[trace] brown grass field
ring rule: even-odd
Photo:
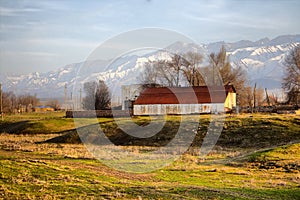
[[[0,199],[275,199],[300,199],[300,115],[261,114],[232,116],[227,116],[223,130],[216,145],[210,153],[204,158],[199,157],[198,153],[209,122],[209,116],[203,116],[199,117],[200,125],[191,147],[177,160],[170,165],[147,173],[134,173],[119,171],[107,166],[95,158],[80,141],[76,131],[73,119],[64,118],[64,113],[33,113],[27,114],[6,116],[4,121],[0,123]],[[166,124],[161,132],[145,141],[128,136],[118,128],[112,119],[98,119],[106,135],[113,141],[125,149],[133,152],[138,155],[167,144],[174,136],[179,120],[179,116],[168,116]],[[149,123],[149,119],[145,117],[134,118],[135,124],[142,125]],[[82,119],[82,125],[88,124],[90,119]],[[129,119],[120,119],[126,126]],[[133,162],[123,158],[122,163]]]

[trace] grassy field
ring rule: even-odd
[[[200,116],[200,124],[191,148],[175,162],[168,166],[149,173],[136,174],[118,171],[108,167],[94,158],[80,142],[75,130],[74,120],[65,118],[63,113],[41,114],[6,116],[4,121],[0,123],[0,199],[300,199],[300,115],[251,115],[227,116],[222,133],[215,148],[203,159],[198,156],[199,148],[207,130],[209,120],[209,116]],[[173,116],[166,118],[167,122],[162,131],[157,135],[145,140],[135,139],[124,134],[111,119],[99,119],[102,128],[110,139],[121,145],[138,153],[154,149],[167,143],[171,140],[178,129],[179,117]],[[143,126],[149,123],[149,118],[134,118],[136,123]],[[90,119],[82,119],[82,125],[88,124]],[[127,125],[128,119],[123,119],[122,123]],[[188,127],[184,127],[189,131]]]

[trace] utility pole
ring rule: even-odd
[[[213,78],[212,76],[213,80],[213,85],[215,85],[215,66],[216,64],[213,59]]]
[[[65,84],[64,89],[64,102],[65,110],[67,110],[67,84]]]
[[[70,93],[70,99],[71,97],[70,102],[70,109],[73,110],[74,110],[74,108],[73,95],[71,91]]]
[[[80,88],[79,94],[80,92],[79,97],[79,110],[81,110],[82,102],[82,89]]]
[[[267,88],[265,88],[266,97],[268,105],[269,107],[270,105],[270,100],[267,92]]]
[[[0,93],[1,107],[1,120],[3,121],[4,120],[3,117],[3,100],[2,89],[2,85],[0,82],[0,89],[1,95]]]
[[[253,90],[253,109],[257,108],[256,107],[256,82]],[[252,112],[253,114],[253,111]]]

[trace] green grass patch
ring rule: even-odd
[[[299,135],[300,131],[299,116],[291,115],[259,115],[261,114],[233,116],[226,118],[223,131],[215,148],[204,158],[197,157],[197,152],[206,133],[210,118],[206,116],[186,118],[188,123],[183,126],[184,130],[192,134],[197,133],[191,149],[175,162],[168,166],[146,174],[139,174],[123,172],[110,168],[103,163],[88,156],[86,150],[83,145],[75,143],[79,138],[74,126],[73,119],[65,119],[62,115],[54,114],[50,116],[32,113],[25,117],[12,118],[6,117],[6,121],[0,123],[0,129],[11,130],[10,134],[0,134],[0,198],[9,199],[275,199],[300,199],[299,188],[300,183],[299,168],[300,152]],[[119,142],[119,147],[134,153],[140,158],[139,163],[135,160],[121,155],[113,158],[107,154],[109,164],[123,164],[123,170],[138,172],[141,163],[146,166],[155,165],[155,159],[151,160],[142,156],[171,140],[176,133],[181,120],[181,116],[167,116],[161,119],[156,119],[148,117],[133,117],[134,124],[143,127],[151,123],[166,122],[160,133],[148,139],[149,146],[143,139],[131,140],[128,135],[124,134],[111,118],[87,119],[82,119],[75,123],[83,125],[90,124],[98,121],[106,134],[117,141],[128,141],[124,147]],[[62,133],[58,136],[64,136],[65,144],[57,144],[61,141],[51,141],[55,143],[34,143],[54,137],[58,134],[49,135],[48,133]],[[94,140],[93,130],[96,134],[99,125],[86,127],[86,138],[89,142]],[[125,118],[118,121],[121,125],[130,130],[132,126],[131,119]],[[196,129],[191,128],[194,123],[200,122],[200,126]],[[157,165],[162,164],[168,160],[162,160]],[[240,156],[241,159],[233,159]],[[235,162],[231,163],[232,158]],[[295,144],[287,144],[291,142]]]

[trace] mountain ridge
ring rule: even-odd
[[[127,84],[134,83],[144,64],[149,59],[168,59],[168,56],[158,52],[151,54],[148,53],[146,57],[134,55],[129,56],[125,59],[121,58],[113,63],[108,70],[102,67],[107,65],[112,61],[88,61],[92,63],[84,62],[69,64],[56,70],[45,72],[34,72],[27,74],[18,76],[14,75],[0,74],[0,80],[3,84],[4,91],[13,91],[17,94],[26,93],[37,94],[38,97],[45,98],[61,98],[64,94],[64,88],[67,84],[69,93],[72,92],[72,88],[76,81],[82,83],[97,77],[105,80],[111,88],[120,82]],[[287,53],[296,46],[300,44],[300,34],[295,35],[285,35],[279,36],[273,39],[263,38],[256,41],[242,40],[237,42],[227,43],[223,41],[206,44],[186,44],[174,43],[169,46],[174,51],[184,51],[198,47],[206,53],[214,52],[218,52],[223,44],[224,45],[230,58],[231,64],[242,66],[247,74],[251,84],[255,82],[261,86],[270,89],[276,89],[280,90],[281,84],[281,79],[284,72],[283,65],[284,59]],[[101,67],[93,68],[94,65]]]

